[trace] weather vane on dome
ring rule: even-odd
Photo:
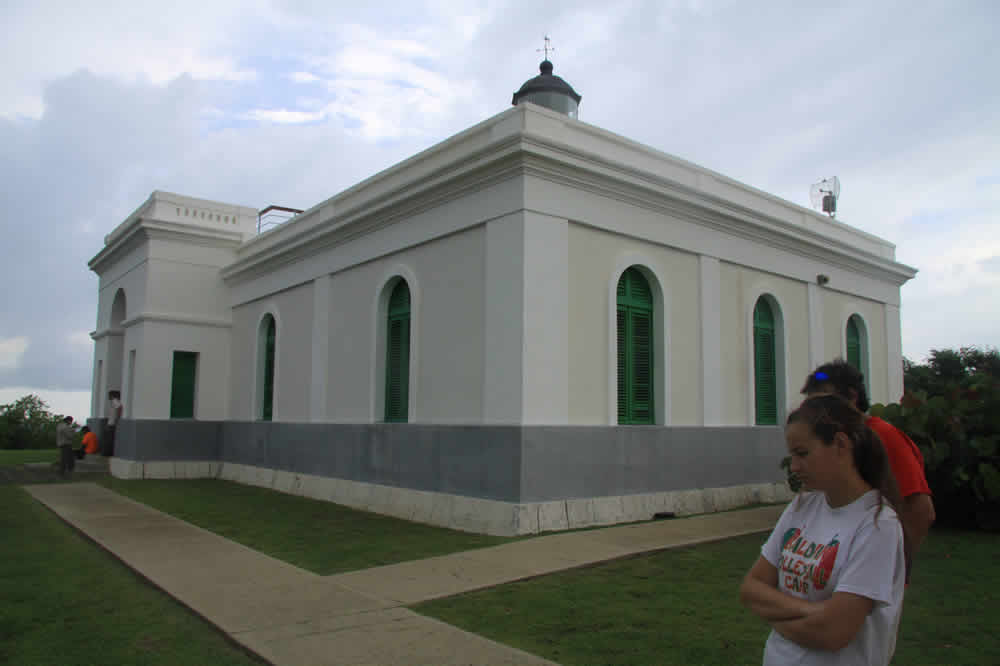
[[[545,56],[545,60],[548,60],[548,55],[550,51],[555,51],[555,48],[550,46],[550,38],[546,35],[544,38],[544,49],[536,49],[536,52],[544,52]]]

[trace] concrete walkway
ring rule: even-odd
[[[768,507],[671,520],[550,535],[492,547],[331,576],[320,576],[260,553],[120,495],[93,483],[30,485],[24,489],[62,518],[157,586],[221,629],[248,649],[276,665],[368,664],[449,665],[549,664],[553,663],[406,610],[404,605],[640,553],[769,530],[776,522],[782,507]]]

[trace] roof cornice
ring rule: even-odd
[[[429,173],[400,185],[377,199],[359,199],[350,207],[338,206],[336,214],[324,220],[318,208],[297,217],[298,228],[284,229],[289,223],[266,233],[241,248],[241,256],[222,270],[222,278],[227,281],[252,277],[396,223],[474,191],[517,176],[524,172],[518,156],[520,142],[516,134],[499,140]],[[336,205],[336,197],[331,202]]]
[[[779,248],[804,257],[835,265],[880,280],[901,285],[916,275],[916,269],[853,246],[838,239],[790,222],[677,183],[642,174],[641,184],[634,180],[634,174],[625,169],[617,178],[607,171],[609,164],[602,160],[597,161],[601,172],[551,158],[545,152],[531,149],[551,147],[535,136],[525,139],[526,152],[530,155],[525,160],[525,171],[537,177],[582,189],[653,211],[674,216],[733,236]],[[573,221],[590,226],[598,226],[581,220]],[[612,226],[602,228],[615,231]]]
[[[494,183],[527,174],[559,182],[653,210],[678,216],[695,224],[851,270],[899,286],[916,275],[916,269],[893,261],[894,246],[882,239],[670,155],[555,112],[524,103],[467,130],[319,204],[284,225],[242,244],[237,259],[221,271],[225,281],[243,281],[396,223],[418,213]],[[573,221],[593,226],[592,220]]]
[[[105,247],[88,262],[88,267],[96,273],[101,274],[105,268],[129,251],[150,240],[172,240],[193,243],[206,247],[216,247],[237,250],[242,242],[242,235],[238,232],[187,225],[142,217],[141,212],[146,208],[145,204],[123,224],[113,234],[108,236]]]

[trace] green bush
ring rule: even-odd
[[[939,522],[963,526],[975,525],[983,528],[1000,529],[1000,383],[995,380],[969,388],[957,388],[948,395],[928,397],[924,392],[906,393],[898,404],[872,406],[871,413],[884,419],[907,433],[921,449],[925,462],[927,479],[933,493]]]
[[[55,447],[56,428],[62,417],[49,412],[47,404],[36,395],[27,395],[10,404],[0,405],[0,449],[39,449]]]
[[[931,350],[927,364],[916,364],[904,359],[904,394],[899,403],[871,405],[870,414],[884,419],[909,435],[919,447],[924,458],[927,480],[933,494],[938,523],[962,527],[975,527],[994,530],[1000,529],[1000,353],[995,349],[964,347],[959,350]],[[790,457],[780,461],[791,489],[796,492],[801,486],[789,469]]]
[[[879,416],[907,433],[921,449],[925,462],[927,479],[933,493],[939,523],[1000,530],[1000,355],[995,351],[967,347],[960,350],[932,350],[928,364],[918,365],[907,362],[904,366],[905,393],[899,403],[872,406],[870,414]]]

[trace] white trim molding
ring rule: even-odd
[[[311,365],[310,420],[315,422],[327,420],[327,400],[329,377],[330,325],[332,285],[332,276],[324,275],[315,280],[313,286],[313,325],[311,339]]]
[[[825,362],[823,316],[823,289],[817,284],[808,282],[807,287],[809,334],[809,346],[810,372],[817,367]]]
[[[884,305],[885,327],[884,331],[886,344],[887,394],[886,399],[888,403],[899,401],[903,395],[904,387],[902,363],[903,359],[901,344],[901,323],[899,307],[887,304]]]
[[[701,336],[700,344],[702,375],[702,426],[722,426],[722,406],[719,397],[722,393],[721,344],[721,272],[719,259],[705,255],[699,255],[700,332]]]
[[[95,342],[106,337],[123,336],[125,332],[124,328],[105,328],[90,333],[90,336]]]
[[[210,327],[232,328],[232,320],[216,317],[209,317],[176,313],[144,311],[122,322],[122,327],[127,328],[146,321]]]

